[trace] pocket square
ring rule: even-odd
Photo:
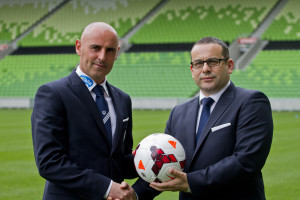
[[[129,117],[125,119],[123,119],[123,122],[125,122],[129,120]]]
[[[213,132],[226,127],[231,126],[231,123],[227,123],[217,126],[211,128],[212,133]]]

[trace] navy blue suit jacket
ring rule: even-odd
[[[187,175],[192,194],[181,192],[179,199],[184,200],[191,200],[202,199],[212,200],[216,199],[245,200],[258,200],[265,199],[264,188],[261,170],[269,153],[273,132],[273,124],[271,108],[268,98],[262,92],[235,87],[232,82],[220,98],[210,116],[197,144],[195,143],[196,135],[196,126],[199,107],[199,97],[194,98],[183,104],[176,106],[171,112],[165,130],[166,133],[172,135],[179,140],[185,149],[186,155],[186,165],[184,171]],[[155,193],[145,189],[145,184],[138,181],[134,187],[141,199],[152,199]]]
[[[132,148],[133,143],[132,134],[132,110],[130,96],[113,86],[107,83],[108,90],[111,96],[116,114],[116,129],[112,147],[109,144],[104,124],[96,104],[86,86],[74,70],[70,75],[59,80],[45,84],[39,88],[36,94],[32,117],[32,134],[35,159],[40,175],[46,179],[44,194],[44,199],[49,200],[55,200],[95,199],[99,200],[105,195],[111,180],[119,183],[126,178],[133,178],[137,176],[133,163]]]

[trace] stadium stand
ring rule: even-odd
[[[189,52],[152,52],[150,53],[125,53],[120,55],[115,64],[114,68],[109,76],[109,81],[114,84],[119,86],[122,89],[134,97],[171,97],[175,98],[186,97],[192,97],[198,90],[197,86],[194,84],[189,67],[190,57]]]
[[[300,98],[300,69],[299,65],[300,61],[300,50],[265,50],[260,52],[250,65],[244,70],[235,70],[231,76],[231,78],[236,85],[241,87],[263,91],[268,97],[275,98]]]
[[[109,76],[109,81],[113,84],[117,85],[122,89],[134,97],[191,97],[197,92],[197,88],[194,84],[189,69],[189,52],[177,52],[157,53],[125,53],[120,55],[115,64],[115,66]],[[47,82],[58,79],[69,74],[74,67],[79,63],[79,57],[75,54],[65,54],[57,55],[20,55],[8,56],[3,60],[0,61],[0,70],[1,75],[0,84],[0,97],[28,97],[33,98],[38,86]]]
[[[228,1],[216,0],[212,1],[196,0],[183,1],[177,0],[155,0],[151,1],[141,0],[120,0],[106,1],[100,5],[98,0],[71,0],[47,18],[30,33],[18,42],[19,49],[10,55],[0,60],[0,98],[23,97],[32,99],[37,89],[41,84],[58,79],[69,74],[72,69],[78,64],[79,59],[74,50],[74,42],[80,35],[84,26],[90,22],[100,20],[112,24],[116,29],[121,37],[134,28],[136,24],[141,22],[144,16],[161,2],[165,2],[164,6],[130,38],[130,42],[141,47],[136,51],[130,51],[120,54],[111,73],[108,78],[109,82],[124,90],[134,98],[159,98],[163,99],[172,98],[190,98],[199,92],[191,77],[189,66],[191,45],[201,37],[211,35],[218,37],[230,44],[240,36],[247,36],[257,29],[261,23],[272,9],[280,0]],[[264,91],[271,98],[281,99],[285,98],[300,99],[300,59],[300,51],[298,34],[299,30],[299,15],[295,9],[300,6],[298,0],[289,0],[283,9],[262,37],[270,42],[244,70],[235,70],[231,77],[237,86]],[[0,15],[8,15],[0,19],[0,40],[12,40],[23,31],[32,25],[43,16],[50,12],[52,8],[65,1],[4,0],[0,2]],[[34,13],[34,17],[29,16],[29,9],[39,8],[40,12]],[[152,51],[143,50],[143,45],[155,46]],[[279,23],[283,24],[279,30],[275,29]],[[22,13],[23,18],[16,13]]]
[[[64,76],[68,75],[74,67],[79,61],[79,57],[75,54],[63,54],[59,55],[13,55],[5,57],[5,59],[0,60],[0,97],[26,97],[33,98],[38,87],[43,84],[47,82],[55,80]]]
[[[33,32],[28,35],[17,44],[24,47],[33,46],[59,46],[74,45],[74,41],[79,38],[85,26],[90,23],[96,21],[102,21],[111,24],[117,31],[120,37],[124,35],[129,30],[161,0],[142,1],[144,0],[112,0],[108,1],[88,0],[73,0],[68,3],[39,26],[34,29]]]
[[[135,97],[190,97],[197,93],[198,89],[192,81],[188,64],[190,59],[189,52],[166,52],[162,53],[156,52],[150,53],[125,53],[120,55],[115,64],[114,68],[109,76],[109,81]],[[231,77],[236,85],[246,88],[260,90],[266,93],[269,97],[276,98],[300,98],[300,70],[299,66],[300,60],[300,50],[274,50],[270,51],[261,51],[246,70],[235,70]],[[33,97],[38,86],[46,82],[68,75],[78,62],[78,56],[71,54],[63,54],[61,55],[51,55],[9,56],[0,61],[1,78],[0,81],[1,86],[0,91],[0,96],[5,97]]]
[[[289,0],[285,6],[281,11],[279,14],[272,23],[268,30],[263,34],[262,38],[267,40],[278,41],[299,41],[300,39],[300,15],[299,11],[300,5],[300,1],[298,0]]]
[[[0,0],[0,16],[1,14],[0,23],[0,37],[2,41],[9,41],[13,40],[30,27],[37,21],[42,17],[52,10],[59,4],[64,0],[22,0],[24,1],[16,0]]]
[[[221,38],[227,42],[231,42],[236,39],[240,35],[244,35],[248,36],[262,21],[278,0],[273,0],[263,1],[259,0],[247,1],[233,0],[229,1],[217,0],[212,1],[200,0],[191,0],[187,1],[175,0],[170,0],[162,10],[158,13],[133,36],[130,40],[131,43],[138,44],[146,44],[150,43],[154,44],[159,43],[187,43],[197,41],[199,38],[207,36],[213,36]]]

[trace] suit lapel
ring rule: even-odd
[[[235,87],[233,83],[231,82],[229,86],[221,96],[217,103],[208,120],[205,126],[197,144],[193,158],[195,156],[200,147],[203,143],[204,140],[210,132],[211,128],[213,127],[216,122],[225,111],[232,102],[235,95]]]
[[[117,142],[118,142],[121,135],[122,127],[122,109],[120,103],[116,102],[119,100],[120,100],[119,93],[116,92],[107,81],[107,87],[109,91],[110,95],[112,99],[113,104],[116,116],[116,128],[112,144],[112,152],[114,151],[117,146]]]
[[[101,133],[104,134],[108,141],[107,135],[106,133],[105,126],[103,123],[102,118],[98,110],[97,106],[90,93],[86,86],[81,79],[74,70],[73,70],[69,77],[71,88],[79,99],[80,99],[87,109],[91,114],[95,120],[97,124],[101,130]]]
[[[183,136],[186,138],[182,141],[186,141],[185,146],[186,156],[191,155],[193,155],[195,150],[196,131],[196,126],[198,113],[199,107],[199,97],[197,97],[189,104],[187,109],[188,117],[186,117],[186,124],[187,124],[185,132],[190,135]],[[186,169],[188,169],[191,161],[191,159],[187,159],[186,164]]]

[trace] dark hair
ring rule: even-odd
[[[222,54],[224,57],[225,58],[230,58],[229,51],[227,44],[221,40],[217,38],[213,37],[205,37],[199,40],[193,45],[192,50],[196,45],[207,44],[213,43],[215,44],[219,44],[222,48]]]

